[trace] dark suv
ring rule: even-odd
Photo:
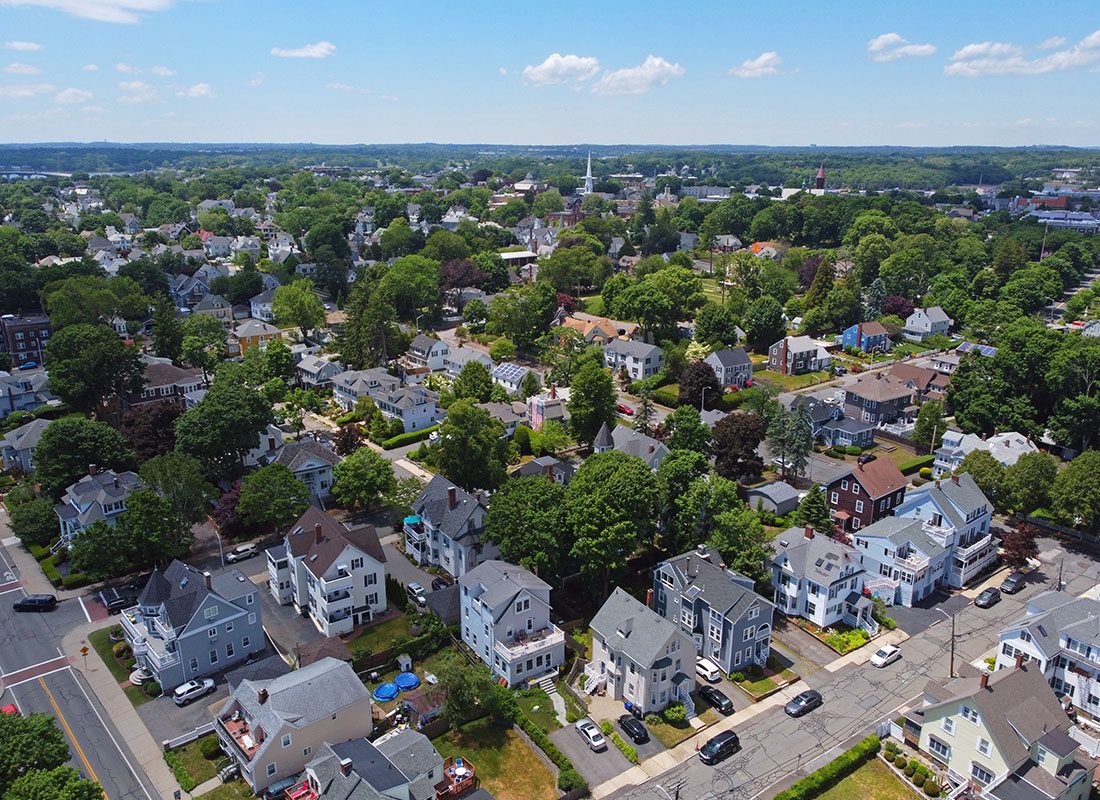
[[[649,735],[645,725],[631,714],[626,714],[619,717],[617,721],[620,727],[634,743],[639,744],[644,743],[649,741]]]
[[[37,594],[35,595],[29,595],[13,604],[13,610],[17,612],[52,611],[57,607],[58,601],[55,595]]]
[[[724,759],[736,751],[739,747],[739,739],[736,733],[732,731],[726,731],[716,735],[706,742],[699,751],[700,760],[705,764],[712,765]]]
[[[1025,576],[1018,572],[1013,572],[1004,580],[999,588],[1002,593],[1009,594],[1013,594],[1019,591],[1024,587],[1025,581]]]
[[[698,688],[699,695],[713,707],[723,714],[728,715],[733,713],[735,709],[729,697],[720,690],[713,686],[704,684]]]

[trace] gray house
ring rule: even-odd
[[[438,474],[426,486],[412,505],[413,515],[404,519],[405,552],[420,564],[440,567],[454,577],[459,578],[485,560],[499,557],[499,550],[495,545],[483,538],[484,522],[487,509],[481,493],[471,495]]]
[[[799,492],[791,485],[782,481],[773,481],[744,489],[747,505],[754,510],[769,512],[778,516],[785,516],[797,508],[800,498]]]
[[[640,458],[649,466],[651,470],[656,471],[664,459],[669,453],[667,446],[653,438],[643,433],[622,426],[616,425],[612,432],[605,423],[601,427],[594,442],[594,453],[600,453],[615,450]]]
[[[752,579],[726,568],[717,550],[701,545],[695,550],[661,562],[654,569],[655,611],[693,638],[697,654],[713,661],[727,674],[741,670],[751,665],[765,665],[769,656],[774,604],[754,591]]]
[[[452,783],[444,769],[445,761],[428,738],[417,731],[402,729],[386,733],[372,743],[366,739],[357,739],[337,744],[327,743],[320,748],[315,758],[306,764],[302,783],[292,789],[290,796],[322,800],[378,800],[382,798],[399,798],[411,800],[435,800],[438,791]]]
[[[33,473],[33,453],[43,432],[50,423],[49,420],[35,419],[7,433],[0,441],[0,456],[5,471],[18,470],[25,474]]]
[[[751,360],[743,348],[726,348],[709,354],[704,362],[713,369],[720,385],[724,387],[732,386],[743,387],[752,379],[753,370]]]
[[[604,366],[614,371],[624,371],[631,379],[636,381],[651,377],[659,372],[663,365],[663,350],[658,346],[632,340],[615,338],[604,347]]]
[[[259,588],[237,568],[215,577],[175,559],[163,573],[155,568],[138,599],[137,607],[126,610],[120,617],[125,636],[139,665],[147,670],[166,692],[187,681],[220,672],[247,659],[265,648]]]

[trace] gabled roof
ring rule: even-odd
[[[616,588],[591,621],[591,628],[605,640],[609,649],[622,653],[647,670],[665,657],[665,649],[670,639],[680,633],[677,626],[636,600],[621,588]]]
[[[668,449],[666,445],[643,433],[632,429],[616,425],[611,434],[615,450],[638,457],[649,463],[661,453],[667,455]]]
[[[245,321],[234,330],[234,334],[239,338],[242,338],[265,335],[275,335],[281,333],[281,329],[260,320],[254,319],[250,319]]]
[[[969,473],[964,473],[930,483],[907,492],[906,505],[913,501],[921,502],[925,497],[929,498],[941,513],[957,528],[964,525],[969,514],[983,507],[990,508],[989,501]]]
[[[885,375],[879,371],[873,373],[860,375],[854,383],[845,387],[847,392],[865,399],[880,402],[903,399],[907,400],[912,398],[913,389],[902,382]]]
[[[594,441],[594,447],[610,448],[614,447],[615,442],[612,438],[608,425],[605,421],[601,426]]]
[[[931,322],[951,322],[951,320],[941,306],[934,306],[922,309]]]
[[[891,366],[888,376],[903,383],[910,383],[919,391],[925,391],[942,376],[935,370],[903,362],[897,362]]]
[[[486,509],[480,500],[449,481],[441,475],[436,475],[421,492],[413,505],[413,512],[427,521],[434,527],[453,539],[460,539],[471,533],[468,525],[478,508]],[[449,492],[454,489],[455,501],[453,507],[449,500]],[[478,532],[480,528],[475,528],[474,533]]]
[[[347,547],[354,547],[381,565],[387,561],[374,527],[369,525],[350,530],[341,523],[314,506],[310,506],[298,520],[287,535],[286,540],[290,553],[293,557],[302,559],[305,566],[313,575],[321,578]]]
[[[859,482],[872,498],[878,498],[892,493],[907,486],[908,481],[893,462],[887,457],[861,457],[860,461],[830,481],[830,485],[841,479],[849,476]]]
[[[192,311],[197,312],[231,308],[231,304],[224,298],[217,294],[209,293],[196,304]]]
[[[771,607],[772,603],[754,592],[752,579],[721,567],[722,560],[718,551],[712,548],[705,548],[702,552],[697,549],[666,560],[658,568],[667,566],[673,571],[681,587],[680,593],[688,597],[699,597],[712,609],[732,620],[739,618],[754,602]]]
[[[904,517],[891,517],[883,518],[855,532],[854,536],[861,538],[885,538],[898,547],[911,545],[927,557],[931,558],[941,554],[947,549],[926,533],[921,520]]]
[[[658,346],[630,339],[614,338],[605,345],[605,351],[643,360],[648,357],[660,356],[664,351]]]
[[[163,605],[170,624],[174,628],[184,627],[190,621],[207,596],[212,594],[228,602],[235,602],[239,597],[256,591],[257,587],[238,569],[234,568],[221,575],[211,578],[211,585],[207,588],[205,572],[175,559],[163,573],[155,569],[138,599],[139,605],[154,607]]]
[[[303,441],[287,443],[281,449],[276,461],[285,466],[293,472],[297,471],[312,460],[318,460],[333,466],[340,462],[340,457],[331,450],[314,441],[307,440]]]
[[[50,424],[50,420],[40,419],[35,419],[7,433],[0,441],[0,447],[9,448],[16,450],[34,450],[43,432]]]
[[[783,481],[774,481],[747,488],[746,492],[749,496],[756,494],[762,495],[777,503],[781,503],[798,498],[798,490],[789,484]]]
[[[864,335],[871,336],[887,335],[888,333],[887,329],[883,326],[881,322],[876,321],[872,321],[859,324],[862,326],[862,332]]]
[[[481,601],[494,611],[495,619],[499,619],[507,609],[512,599],[523,590],[537,593],[541,590],[549,592],[550,586],[525,568],[500,560],[486,560],[459,578],[459,584],[466,589],[473,590],[480,586],[484,589],[480,596]]]
[[[274,288],[263,291],[251,298],[249,302],[260,305],[269,304],[273,301],[275,292]]]
[[[434,338],[422,333],[416,336],[411,342],[409,348],[413,350],[429,351],[434,347],[438,345],[446,345],[440,339]]]
[[[728,368],[747,365],[751,366],[751,360],[745,350],[740,348],[727,348],[716,351],[707,356],[707,360],[715,359],[723,368]]]
[[[838,581],[842,570],[849,565],[859,566],[859,556],[854,548],[820,533],[814,533],[813,538],[807,539],[803,528],[791,527],[776,537],[776,555],[772,561],[778,561],[785,557],[792,572],[799,577],[807,577],[826,586]]]

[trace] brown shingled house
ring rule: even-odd
[[[855,530],[865,527],[882,518],[893,515],[893,510],[904,498],[907,481],[898,468],[890,459],[868,455],[860,457],[856,465],[832,480],[825,488],[829,505],[838,524],[846,530]]]

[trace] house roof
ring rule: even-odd
[[[441,475],[435,475],[413,503],[413,512],[425,519],[434,527],[453,539],[459,539],[471,533],[468,525],[477,509],[485,507],[480,500],[449,481]],[[453,506],[449,503],[449,493],[453,488],[455,495],[455,502]]]
[[[861,457],[857,464],[847,469],[831,481],[831,485],[842,478],[850,476],[858,481],[873,499],[881,497],[906,487],[908,481],[893,462],[887,457]]]
[[[649,463],[659,454],[668,452],[667,446],[655,439],[643,433],[622,426],[616,425],[611,434],[615,450],[638,457]]]
[[[421,779],[428,784],[428,788],[433,788],[436,781],[428,779],[428,774],[434,772],[434,768],[442,762],[442,757],[428,738],[422,733],[409,729],[402,729],[383,736],[375,741],[375,747],[415,785]],[[413,785],[411,794],[414,799],[421,795]],[[434,790],[429,796],[434,797]]]
[[[755,495],[761,495],[767,497],[777,504],[789,501],[793,499],[797,499],[799,494],[797,489],[783,481],[774,481],[764,484],[748,488],[745,493],[750,496]]]
[[[276,653],[264,658],[250,663],[246,663],[237,668],[226,673],[226,679],[231,691],[244,680],[270,680],[289,673],[291,668],[280,654]]]
[[[550,586],[525,568],[500,560],[491,559],[483,562],[459,578],[459,584],[466,589],[474,590],[479,586],[484,588],[479,599],[490,608],[503,614],[511,600],[522,591],[536,592],[542,590],[549,592]]]
[[[947,549],[926,533],[921,520],[904,517],[889,516],[881,519],[857,531],[854,535],[863,538],[885,538],[898,547],[910,544],[927,557],[931,558],[941,554]]]
[[[317,641],[305,643],[298,643],[295,647],[299,666],[307,666],[324,658],[334,658],[341,661],[351,662],[352,655],[348,647],[339,637],[329,636]]]
[[[306,441],[286,443],[281,449],[276,461],[294,472],[298,471],[312,460],[319,460],[333,466],[340,462],[340,457],[331,450],[315,441],[305,440]]]
[[[930,483],[907,492],[905,504],[908,505],[915,500],[918,505],[927,496],[956,529],[965,525],[967,516],[981,508],[990,506],[989,501],[969,473],[964,473]]]
[[[213,594],[228,602],[234,602],[243,595],[256,591],[257,587],[238,569],[234,568],[221,575],[211,577],[211,585],[207,588],[205,572],[178,560],[174,560],[163,573],[156,568],[138,599],[139,605],[155,607],[163,605],[172,628],[179,628],[186,625],[208,595]]]
[[[312,574],[319,577],[325,573],[348,546],[354,547],[380,564],[386,563],[386,557],[373,526],[369,525],[350,530],[341,523],[314,506],[309,506],[285,537],[292,556],[303,559],[303,563]]]
[[[864,422],[848,417],[842,417],[839,419],[832,419],[823,425],[823,429],[844,431],[851,433],[860,433],[874,428],[871,423]]]
[[[540,456],[524,463],[512,471],[511,475],[515,477],[524,476],[548,476],[551,468],[555,474],[563,474],[567,480],[576,472],[576,467],[570,462],[561,460],[553,456]]]
[[[889,377],[903,383],[911,384],[919,391],[925,391],[942,376],[935,370],[903,362],[897,362],[891,366],[888,373]]]
[[[788,350],[795,353],[811,351],[816,351],[819,345],[816,341],[807,336],[786,336]]]
[[[605,421],[601,426],[594,441],[594,446],[598,447],[609,448],[613,447],[615,443],[612,438],[608,424]]]
[[[798,410],[805,407],[808,411],[812,422],[821,424],[843,413],[838,406],[828,404],[817,398],[809,395],[796,395],[792,400],[790,406],[792,411]]]
[[[941,306],[933,306],[922,309],[931,322],[951,322],[951,320]]]
[[[445,624],[450,625],[457,624],[460,618],[461,609],[460,596],[460,587],[456,584],[452,584],[441,589],[429,592],[427,596],[427,605]]]
[[[212,310],[218,310],[231,308],[231,304],[224,298],[219,295],[211,293],[204,297],[194,306],[193,311],[198,312]]]
[[[185,383],[189,384],[202,377],[203,373],[201,369],[195,368],[182,368],[166,362],[149,360],[145,362],[144,371],[145,387],[157,387],[181,384]]]
[[[43,432],[50,424],[50,420],[40,419],[35,419],[7,433],[0,441],[0,447],[17,450],[34,450]]]
[[[250,319],[243,322],[234,330],[234,334],[239,338],[267,335],[276,335],[281,333],[281,329],[260,320],[254,319]]]
[[[664,351],[658,346],[630,339],[614,338],[606,344],[605,351],[643,360],[648,357],[660,356]]]
[[[855,382],[846,387],[847,392],[865,399],[880,402],[902,399],[912,399],[913,389],[903,383],[885,375],[880,370],[873,373],[860,375]]]
[[[861,322],[863,334],[870,336],[887,335],[888,333],[887,329],[883,326],[881,322],[875,321],[868,322],[862,323]]]
[[[791,570],[795,575],[808,577],[827,586],[837,581],[842,570],[850,564],[859,565],[859,558],[854,548],[820,533],[815,534],[810,540],[806,538],[804,528],[791,527],[776,537],[776,555],[773,561],[777,561],[785,555]]]
[[[499,420],[504,425],[521,422],[524,418],[513,410],[511,403],[488,402],[486,403],[477,403],[476,406],[485,410],[495,419]]]
[[[609,649],[622,653],[644,668],[649,668],[665,656],[665,649],[670,639],[680,632],[675,625],[638,601],[621,588],[616,588],[591,621],[591,628],[605,640]]]
[[[673,570],[681,586],[681,593],[689,597],[699,597],[712,609],[720,612],[730,619],[736,619],[754,603],[771,606],[771,602],[757,594],[752,587],[752,579],[721,567],[722,557],[714,548],[704,548],[703,552],[697,549],[666,560],[660,567],[666,565]]]
[[[715,359],[722,367],[727,368],[747,365],[751,365],[751,360],[746,352],[743,348],[726,348],[714,352],[709,355],[706,360]]]
[[[249,300],[250,304],[254,304],[263,305],[272,303],[274,298],[275,290],[276,289],[272,288],[264,291],[256,295]]]
[[[416,336],[411,342],[409,348],[415,350],[428,351],[437,345],[444,344],[441,340],[422,333]]]
[[[1100,644],[1100,637],[1088,638],[1088,631],[1080,623],[1100,620],[1100,602],[1089,598],[1076,597],[1057,591],[1047,591],[1035,596],[1029,601],[1024,615],[1010,623],[1002,630],[1002,634],[1015,630],[1027,630],[1033,641],[1046,656],[1051,657],[1060,650],[1060,637],[1062,632],[1071,627],[1075,628],[1074,637]]]

